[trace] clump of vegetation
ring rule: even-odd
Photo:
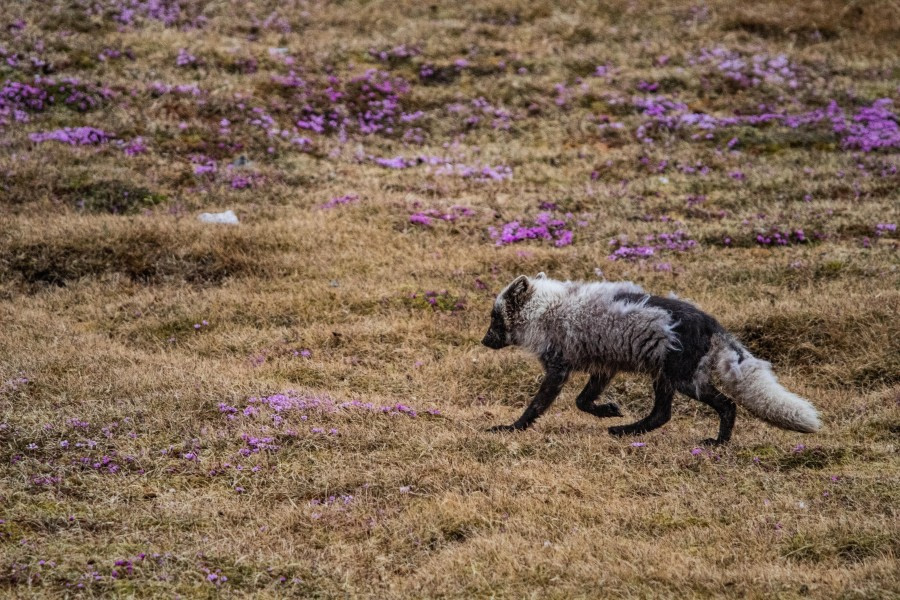
[[[453,294],[447,290],[436,291],[434,290],[428,290],[411,293],[407,299],[407,305],[415,309],[431,309],[437,311],[452,312],[465,310],[466,306],[465,298]]]
[[[105,180],[96,182],[76,182],[60,187],[56,193],[68,204],[79,211],[114,214],[133,214],[141,210],[151,208],[166,201],[166,196],[144,187],[121,181],[113,180]]]
[[[215,237],[194,227],[152,226],[133,222],[126,226],[104,228],[92,226],[80,228],[70,226],[42,232],[37,236],[21,232],[9,233],[0,240],[3,256],[0,260],[0,280],[21,281],[27,284],[69,285],[83,278],[120,274],[133,281],[147,284],[177,281],[199,284],[220,284],[227,278],[266,271],[273,266],[260,261],[268,246],[264,241],[252,239],[235,230]]]

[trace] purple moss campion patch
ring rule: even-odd
[[[139,136],[124,144],[123,147],[123,152],[128,156],[135,156],[149,152],[145,139]]]
[[[320,209],[327,210],[335,208],[339,206],[354,204],[359,201],[359,196],[355,194],[348,194],[332,198],[327,202],[321,205]]]
[[[642,242],[631,242],[626,235],[611,239],[609,244],[615,248],[613,252],[606,257],[610,260],[633,260],[647,258],[662,252],[679,253],[688,252],[697,246],[697,241],[689,238],[687,233],[679,229],[672,233],[649,234],[644,237]]]
[[[891,234],[897,232],[897,225],[894,223],[878,223],[875,227],[875,235],[879,237]]]
[[[755,239],[756,243],[763,246],[783,246],[801,243],[806,243],[808,240],[803,230],[798,228],[793,230],[783,231],[777,228],[773,228],[766,232],[758,234]]]
[[[444,211],[436,209],[426,209],[410,214],[409,219],[410,223],[426,227],[430,227],[434,221],[454,222],[461,218],[471,217],[475,215],[475,211],[469,207],[461,206],[451,206],[448,210]]]
[[[551,242],[556,247],[568,246],[574,242],[574,232],[571,227],[583,226],[584,222],[577,219],[572,213],[556,214],[549,210],[540,212],[531,220],[517,220],[509,222],[499,228],[493,227],[488,227],[488,233],[497,246],[504,246],[528,240],[543,240]]]
[[[893,99],[882,98],[849,114],[833,100],[826,107],[793,114],[764,110],[755,114],[721,117],[692,110],[686,103],[659,95],[651,95],[633,99],[633,105],[643,113],[644,121],[636,128],[635,136],[645,144],[653,144],[661,134],[676,132],[680,130],[692,131],[691,139],[712,139],[715,131],[737,126],[761,127],[770,126],[779,126],[791,129],[826,127],[839,140],[842,148],[867,152],[900,148],[900,118],[891,110]],[[726,146],[729,150],[737,144],[736,138],[732,138]]]
[[[712,72],[716,73],[744,88],[754,87],[766,84],[780,88],[796,89],[800,87],[802,70],[784,54],[771,55],[760,53],[749,55],[745,53],[720,46],[710,48],[703,48],[698,53],[688,57],[688,64],[695,66],[712,66]]]
[[[33,133],[29,135],[29,139],[34,142],[39,143],[50,141],[55,141],[71,145],[100,145],[112,140],[115,136],[102,130],[91,127],[85,127],[69,128],[64,128],[51,131]]]
[[[86,112],[98,107],[115,95],[111,89],[83,82],[75,76],[55,79],[38,76],[30,82],[10,80],[5,81],[0,88],[0,127],[13,122],[29,122],[29,113],[38,113],[46,111],[52,106],[62,106],[78,112]]]
[[[368,53],[372,58],[382,62],[400,62],[418,56],[422,53],[421,48],[415,45],[411,46],[405,44],[401,44],[392,47],[384,48],[369,48]]]

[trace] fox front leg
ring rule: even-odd
[[[603,373],[601,374],[592,374],[582,391],[576,399],[576,405],[579,410],[593,415],[600,418],[613,417],[621,417],[622,414],[617,404],[613,403],[599,404],[594,404],[611,380],[614,375],[609,373]]]
[[[494,432],[511,431],[527,429],[537,418],[541,416],[557,397],[571,372],[571,367],[551,358],[543,361],[546,369],[545,376],[535,397],[519,419],[511,425],[499,425],[491,428],[487,431]]]

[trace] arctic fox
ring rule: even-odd
[[[491,431],[525,430],[553,403],[570,374],[577,371],[590,373],[588,382],[575,401],[578,409],[599,417],[622,417],[617,404],[595,402],[617,371],[644,372],[653,376],[654,404],[649,415],[630,425],[610,427],[608,432],[614,435],[642,434],[669,422],[673,397],[677,391],[712,407],[720,417],[718,437],[703,441],[708,444],[723,444],[730,439],[736,415],[736,404],[713,385],[713,375],[727,394],[759,418],[779,427],[802,432],[815,432],[822,427],[815,408],[807,401],[780,386],[766,361],[755,358],[712,317],[686,302],[650,295],[632,282],[565,282],[549,279],[541,272],[535,279],[520,275],[499,294],[493,307],[490,328],[481,343],[494,350],[515,344],[537,355],[546,372],[540,389],[521,417],[513,424],[493,427]]]

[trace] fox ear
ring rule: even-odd
[[[509,286],[506,296],[511,299],[523,297],[530,287],[530,283],[528,277],[524,275],[519,275]]]
[[[541,272],[540,272],[536,275],[535,279],[546,279],[546,275],[543,271]]]

